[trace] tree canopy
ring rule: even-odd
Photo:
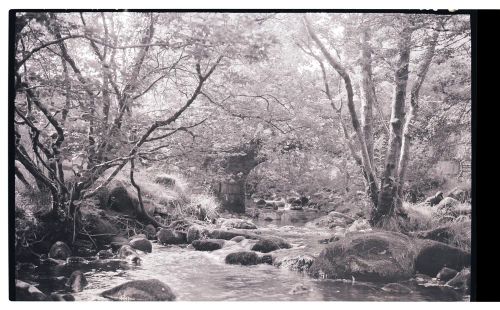
[[[145,166],[162,165],[199,175],[208,182],[235,178],[221,171],[227,156],[250,151],[244,146],[257,141],[255,166],[247,172],[257,184],[280,183],[283,190],[302,190],[304,183],[319,189],[327,187],[339,190],[364,190],[373,205],[373,225],[398,213],[398,206],[408,192],[433,189],[425,184],[438,161],[453,161],[459,164],[470,161],[471,92],[470,23],[467,15],[348,13],[131,13],[127,12],[37,13],[17,13],[15,41],[15,110],[16,159],[24,171],[35,179],[39,188],[52,192],[53,212],[64,212],[66,205],[93,195],[134,158]],[[114,172],[103,180],[102,175],[109,170]]]

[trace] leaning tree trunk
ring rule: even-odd
[[[412,87],[410,101],[410,109],[404,128],[403,133],[402,150],[399,162],[399,166],[398,170],[399,172],[398,182],[399,180],[398,193],[399,197],[402,197],[402,193],[406,175],[407,168],[409,160],[409,153],[412,136],[411,128],[413,120],[416,116],[418,111],[418,106],[419,92],[434,56],[436,46],[439,33],[436,30],[433,35],[429,46],[428,46],[417,72],[417,78]]]
[[[139,206],[138,204],[139,209],[137,214],[137,218],[140,220],[144,221],[146,223],[154,225],[156,227],[164,227],[164,226],[157,222],[154,218],[149,215],[144,206],[141,189],[139,185],[135,182],[134,175],[134,171],[135,167],[134,162],[134,158],[130,158],[130,180],[132,185],[136,190],[137,191]]]
[[[24,176],[20,170],[17,166],[14,167],[15,171],[15,175],[24,185],[27,189],[32,189],[31,185],[29,183]]]
[[[372,225],[378,227],[386,227],[394,216],[398,202],[398,189],[397,175],[398,163],[401,151],[403,126],[405,115],[405,102],[406,92],[409,70],[409,65],[411,45],[412,28],[405,27],[401,32],[398,44],[399,55],[395,77],[395,87],[391,115],[389,140],[384,169],[382,177],[377,206],[372,209],[371,220]]]

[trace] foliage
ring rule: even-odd
[[[345,81],[322,57],[305,26],[302,15],[283,13],[159,13],[105,12],[57,13],[18,13],[15,43],[15,99],[16,165],[30,183],[42,183],[52,195],[52,207],[71,217],[72,200],[86,199],[115,178],[128,183],[127,164],[134,157],[139,166],[136,176],[149,208],[171,203],[174,216],[195,216],[209,221],[217,217],[218,204],[212,195],[214,183],[226,181],[231,178],[222,163],[235,154],[250,155],[245,147],[253,141],[260,141],[254,168],[248,175],[247,188],[257,195],[312,195],[328,190],[363,209],[368,201],[356,197],[367,185],[358,157],[361,151],[346,103]],[[373,165],[377,183],[385,170],[390,138],[391,105],[403,29],[411,28],[408,88],[404,109],[409,116],[410,88],[417,84],[419,67],[424,61],[434,33],[439,32],[433,57],[420,89],[417,113],[412,121],[410,153],[404,190],[418,201],[434,190],[454,187],[455,176],[442,177],[434,168],[442,161],[470,163],[471,127],[470,25],[466,15],[331,13],[309,14],[312,27],[331,54],[340,61],[351,78],[353,89],[352,108],[359,116],[367,100],[363,78],[366,72],[362,52],[365,47],[371,51],[371,78],[376,100],[373,106]],[[179,183],[168,190],[150,179],[168,170]],[[369,36],[364,46],[361,39],[366,32]],[[398,181],[396,173],[387,180]],[[314,55],[325,63],[323,69]],[[466,184],[470,175],[463,175]],[[190,183],[181,184],[184,177]]]

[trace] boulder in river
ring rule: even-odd
[[[226,228],[246,229],[257,229],[257,226],[251,222],[241,219],[228,219],[224,220],[221,226],[221,227]]]
[[[307,272],[312,265],[314,261],[314,257],[310,255],[306,254],[304,255],[290,256],[286,256],[275,260],[274,265],[278,267],[294,271]]]
[[[438,280],[446,282],[450,280],[457,275],[458,271],[455,270],[450,268],[444,267],[439,271],[439,272],[436,277]]]
[[[241,265],[255,265],[259,263],[259,258],[257,254],[255,252],[251,251],[240,251],[242,252],[237,252],[228,254],[225,259],[226,264]]]
[[[16,300],[21,301],[43,301],[48,300],[48,297],[37,288],[34,286],[30,284],[23,281],[17,280],[15,282],[15,292]]]
[[[471,274],[470,269],[466,268],[461,271],[454,277],[445,284],[448,286],[450,286],[456,289],[458,289],[467,292],[470,290],[471,280]]]
[[[197,226],[199,225],[194,225],[189,227],[186,236],[187,242],[190,243],[194,241],[194,240],[198,240],[202,238],[201,227]]]
[[[66,260],[72,253],[70,249],[67,244],[61,241],[56,241],[58,242],[54,243],[50,249],[48,256],[50,258],[64,260]]]
[[[193,247],[197,250],[200,251],[212,251],[217,250],[222,248],[225,242],[225,240],[221,239],[207,239],[203,240],[196,240],[192,242]]]
[[[138,250],[148,253],[151,253],[152,251],[152,243],[148,240],[145,238],[133,238],[129,243],[130,246],[135,249]]]
[[[444,267],[460,270],[465,267],[470,266],[470,254],[460,249],[440,242],[429,240],[424,240],[421,245],[415,260],[415,269],[419,272],[431,276],[435,276]]]
[[[173,301],[176,297],[168,285],[156,279],[151,279],[149,280],[136,280],[127,282],[105,291],[101,293],[101,296],[117,301]]]
[[[248,239],[257,239],[257,238],[256,234],[247,230],[242,230],[234,229],[228,230],[220,229],[216,229],[209,232],[208,235],[210,238],[217,239],[231,240],[233,238],[237,236],[242,236]]]
[[[407,236],[400,233],[385,231],[375,231],[373,232],[352,234],[326,247],[314,261],[309,271],[313,277],[335,279],[352,279],[353,277],[357,280],[371,282],[391,282],[409,279],[413,274],[414,269],[413,267],[416,250],[411,239]]]
[[[84,287],[88,285],[86,278],[82,272],[78,270],[75,270],[70,276],[67,282],[66,281],[66,286],[73,292],[80,292],[82,291]]]
[[[147,239],[152,240],[156,239],[156,235],[157,231],[155,227],[153,225],[149,224],[144,228],[145,234]]]
[[[268,238],[263,238],[258,241],[252,248],[253,251],[259,251],[257,252],[267,253],[280,249],[286,249],[291,248],[291,245],[286,241],[280,238],[274,237],[270,237]]]
[[[273,263],[273,259],[272,255],[263,255],[259,257],[258,262],[260,264],[267,264],[272,265]]]
[[[125,258],[131,255],[137,255],[137,252],[129,245],[124,245],[119,249],[118,253],[117,253],[119,258]]]
[[[163,228],[158,231],[157,236],[158,242],[165,245],[170,244],[185,244],[187,241],[186,234],[175,230]]]
[[[139,265],[141,261],[136,251],[129,245],[123,245],[118,252],[118,257],[126,260],[136,265]]]

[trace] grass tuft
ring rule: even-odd
[[[220,205],[216,198],[210,193],[208,189],[193,186],[184,176],[178,173],[160,173],[153,169],[138,170],[134,175],[135,181],[141,188],[146,210],[150,210],[150,214],[154,213],[155,208],[161,208],[168,213],[168,219],[171,221],[188,218],[192,218],[204,221],[210,222],[219,217]],[[137,192],[132,186],[130,182],[128,169],[125,169],[117,175],[114,182],[121,182],[129,189],[129,193],[136,196]],[[173,184],[165,185],[158,181],[158,179],[170,179],[174,181]]]
[[[452,245],[466,251],[471,251],[471,221],[469,217],[471,206],[467,203],[461,203],[453,208],[456,216],[452,216],[449,220],[443,223],[442,219],[436,209],[424,204],[413,204],[404,202],[403,206],[409,217],[410,229],[412,231],[424,231],[434,229],[440,227],[445,229],[449,233],[448,244]]]

